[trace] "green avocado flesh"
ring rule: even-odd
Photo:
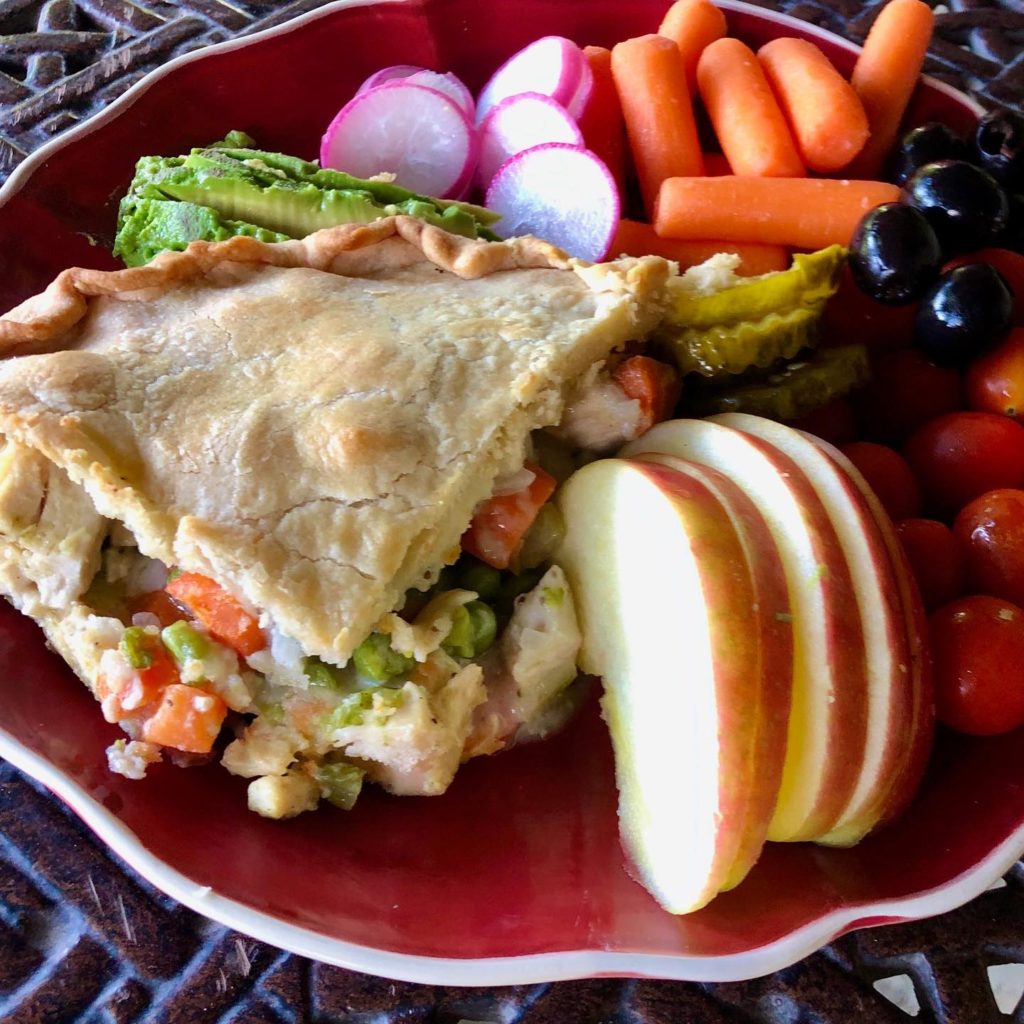
[[[192,240],[220,241],[240,234],[270,242],[302,237],[320,229],[348,223],[365,223],[396,214],[408,214],[467,238],[495,238],[488,226],[498,218],[493,212],[477,206],[418,195],[386,181],[363,180],[289,155],[257,150],[245,134],[233,131],[221,142],[178,157],[142,157],[129,190],[121,202],[114,251],[129,267],[145,264],[162,251],[182,251]]]

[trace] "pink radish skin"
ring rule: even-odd
[[[514,155],[498,169],[486,193],[486,205],[503,216],[496,229],[505,237],[523,234],[534,234],[559,246],[574,256],[591,261],[598,261],[606,257],[620,217],[620,201],[617,187],[609,170],[597,156],[583,147],[560,143],[546,143]]]
[[[514,55],[499,68],[483,88],[477,100],[477,122],[480,123],[491,108],[507,97],[526,92],[534,92],[549,96],[564,106],[574,118],[579,116],[592,88],[592,71],[581,49],[570,40],[557,36],[547,36],[533,42]]]
[[[470,90],[458,77],[451,73],[441,73],[428,70],[420,70],[406,79],[412,84],[422,85],[445,93],[459,105],[471,120],[475,120],[475,102]]]
[[[471,181],[478,154],[478,142],[475,127],[461,107],[447,95],[437,90],[405,81],[392,81],[356,96],[338,112],[321,139],[320,165],[344,171],[358,177],[371,177],[381,172],[393,173],[397,184],[418,193],[445,198],[461,195]]]
[[[583,147],[583,137],[575,121],[561,104],[549,97],[538,93],[522,93],[504,99],[492,107],[480,125],[479,133],[480,147],[476,178],[481,189],[485,190],[499,167],[513,155],[541,144],[551,142],[561,142]]]
[[[406,65],[396,65],[385,68],[373,73],[361,84],[355,94],[358,95],[391,81],[406,79],[421,72],[427,70],[418,66]]]

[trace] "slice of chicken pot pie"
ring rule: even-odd
[[[566,435],[600,434],[609,445],[643,428],[642,404],[621,390],[582,418],[613,382],[609,367],[659,320],[670,265],[655,257],[589,266],[532,237],[492,243],[460,239],[401,216],[272,245],[245,238],[193,245],[142,267],[113,272],[72,269],[0,321],[0,546],[0,590],[39,625],[127,736],[107,752],[112,769],[137,778],[166,752],[179,761],[220,755],[228,770],[250,778],[249,806],[266,816],[287,817],[327,800],[349,807],[365,776],[400,794],[436,794],[446,789],[462,759],[554,728],[572,704],[579,637],[571,594],[561,570],[544,562],[544,533],[558,532],[544,504],[556,481],[539,463],[568,458]]]

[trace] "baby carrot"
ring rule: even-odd
[[[690,95],[686,85],[685,72],[677,46],[669,39],[656,35],[646,35],[618,43],[613,49],[611,65],[643,198],[648,210],[653,208],[661,182],[669,177],[703,174],[703,164]]]
[[[659,194],[653,221],[656,232],[664,238],[695,239],[711,238],[789,246],[812,251],[833,244],[848,245],[863,214],[882,203],[898,201],[900,188],[884,182],[797,178],[709,177],[667,179]]]
[[[671,39],[677,44],[685,66],[688,86],[691,96],[695,93],[697,63],[702,52],[707,45],[726,35],[727,25],[724,13],[709,0],[676,0],[666,13],[659,27],[658,34]]]
[[[731,175],[733,172],[725,155],[720,153],[713,152],[704,154],[705,174],[717,176],[724,175]]]
[[[799,177],[806,173],[784,116],[754,53],[738,39],[722,38],[710,44],[700,57],[697,72],[700,93],[723,151],[734,174],[764,177]]]
[[[605,163],[618,185],[620,196],[624,195],[625,179],[625,133],[622,112],[611,71],[611,51],[604,47],[586,46],[583,51],[593,73],[593,84],[589,100],[579,119],[579,124],[586,146]]]
[[[820,172],[832,172],[846,166],[864,146],[869,134],[868,120],[861,101],[854,90],[817,46],[804,39],[780,37],[762,46],[756,55],[791,127],[801,158],[807,167]]]
[[[866,111],[871,132],[868,142],[849,169],[850,173],[867,176],[876,175],[896,139],[902,117],[918,80],[931,37],[934,19],[932,9],[921,0],[891,0],[882,9],[872,26],[854,68],[851,83]]]
[[[656,255],[678,262],[681,270],[694,266],[719,253],[739,254],[741,262],[735,273],[744,276],[754,276],[789,268],[790,262],[787,250],[781,246],[728,241],[704,240],[681,240],[661,238],[650,224],[622,219],[609,250],[612,255],[624,254],[633,256]]]

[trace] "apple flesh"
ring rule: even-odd
[[[682,914],[702,907],[755,860],[763,844],[780,776],[756,761],[762,753],[778,759],[786,708],[778,706],[786,684],[778,678],[765,639],[785,617],[788,602],[758,517],[749,510],[738,487],[717,474],[686,473],[685,467],[611,459],[593,463],[571,476],[558,497],[567,532],[557,558],[572,586],[584,638],[580,667],[604,679],[603,709],[615,750],[621,839],[638,878],[668,911]]]
[[[760,438],[717,422],[684,419],[660,423],[620,452],[623,457],[634,458],[642,454],[668,454],[716,469],[738,483],[766,520],[784,566],[789,594],[794,661],[791,709],[780,792],[767,838],[782,841],[815,840],[834,831],[853,799],[868,738],[869,672],[862,617],[852,574],[831,514],[808,476],[792,458]]]
[[[747,809],[740,817],[746,823],[740,828],[739,849],[721,890],[729,890],[740,883],[759,858],[776,806],[785,758],[794,669],[793,635],[788,587],[783,561],[762,513],[739,487],[718,471],[668,455],[641,455],[637,461],[659,463],[700,481],[714,496],[728,513],[751,567],[755,591],[755,605],[745,626],[757,636],[761,651],[760,669],[753,677],[760,685],[751,686],[745,697],[745,720],[753,734],[745,739],[749,752],[749,770],[733,782],[743,783],[736,799],[746,799]]]

